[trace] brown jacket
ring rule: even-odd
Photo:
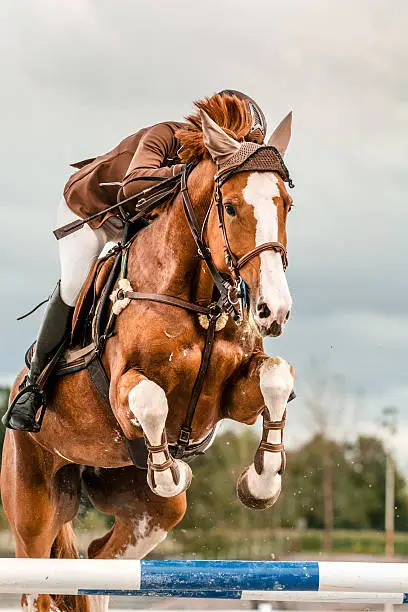
[[[143,129],[125,139],[111,151],[94,159],[78,163],[79,170],[70,177],[64,189],[64,196],[70,209],[81,218],[85,218],[95,213],[102,211],[116,202],[111,189],[102,187],[101,183],[117,182],[122,183],[124,197],[129,197],[138,193],[162,179],[168,178],[181,170],[181,165],[177,161],[177,152],[179,145],[174,132],[185,125],[181,123],[167,122]],[[97,228],[110,216],[109,213],[88,223],[93,229]]]

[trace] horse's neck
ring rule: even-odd
[[[158,217],[138,235],[130,251],[128,277],[136,290],[168,294],[186,299],[196,299],[201,302],[210,301],[212,290],[212,280],[198,255],[195,243],[184,213],[182,198],[179,194],[172,204],[158,213]],[[202,162],[193,172],[188,182],[189,194],[200,223],[202,223],[211,201],[213,184],[210,162]]]

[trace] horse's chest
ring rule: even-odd
[[[233,343],[220,339],[216,337],[215,341],[212,348],[210,359],[208,365],[208,374],[212,379],[216,378],[221,381],[231,375],[245,357],[244,352],[240,347]],[[192,376],[196,376],[200,367],[202,359],[204,347],[200,342],[193,343],[188,341],[173,348],[168,357],[167,362],[169,369],[188,378]]]

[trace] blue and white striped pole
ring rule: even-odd
[[[391,593],[403,599],[408,591],[408,564],[396,563],[312,562],[236,561],[182,561],[178,560],[164,561],[41,559],[0,559],[0,593],[106,594],[133,594],[165,596],[198,596],[199,592],[207,596],[237,599],[263,599],[262,593],[315,592],[381,594]]]
[[[124,591],[112,591],[100,590],[81,594],[128,596],[136,596],[144,598],[179,598],[250,601],[277,602],[343,603],[352,604],[408,604],[408,593],[383,593],[312,591],[198,591],[159,590],[155,591],[132,590]]]

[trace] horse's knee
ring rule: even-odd
[[[267,407],[276,403],[286,403],[290,394],[293,389],[295,372],[291,365],[280,357],[273,357],[264,361],[260,370],[260,388],[266,403]]]
[[[157,432],[157,428],[161,426],[164,427],[168,412],[168,405],[166,396],[164,390],[158,385],[152,381],[144,379],[131,389],[128,396],[129,407],[131,412],[134,416],[135,421],[134,424],[142,427],[148,437],[150,432]],[[161,438],[162,432],[159,432]]]
[[[139,425],[143,431],[148,443],[149,454],[147,480],[149,486],[156,495],[167,498],[177,496],[188,488],[191,482],[192,475],[191,470],[187,464],[178,459],[173,460],[169,454],[165,432],[165,428],[168,411],[168,404],[164,390],[158,385],[150,380],[144,379],[134,386],[129,392],[128,396],[129,408],[134,417],[131,421],[135,425]]]

